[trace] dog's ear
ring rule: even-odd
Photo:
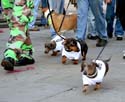
[[[77,42],[76,39],[72,38],[69,40],[71,40],[70,44],[73,46],[77,46]]]
[[[82,61],[81,66],[81,72],[83,72],[85,67],[85,61]]]
[[[92,62],[92,65],[96,67],[100,67],[99,66],[96,62]]]
[[[64,41],[63,40],[62,45],[65,45],[67,41],[65,38]]]

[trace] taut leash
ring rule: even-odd
[[[108,44],[106,43],[107,44],[103,46],[103,47],[96,58],[96,60],[99,58],[106,46]]]

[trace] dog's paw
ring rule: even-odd
[[[65,64],[66,62],[66,58],[67,60],[66,56],[62,56],[62,64]]]
[[[101,88],[101,84],[96,84],[94,90],[96,91],[100,89]]]
[[[82,59],[84,62],[86,60],[86,56],[83,56]]]
[[[54,52],[50,55],[53,56],[57,56],[58,52]]]
[[[78,64],[78,60],[73,60],[73,64]]]
[[[83,86],[83,88],[82,92],[83,92],[87,93],[88,91],[88,86],[86,85],[87,86]]]

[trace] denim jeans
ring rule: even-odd
[[[30,30],[31,29],[35,27],[35,23],[38,15],[38,8],[41,1],[42,0],[34,0],[34,8],[33,12],[34,20],[30,23],[28,25]]]
[[[48,7],[47,0],[41,0],[42,8],[44,8]]]
[[[59,13],[63,13],[64,7],[64,0],[49,0],[49,5],[51,9],[55,10],[55,12]],[[56,34],[56,33],[53,27],[50,27],[51,38],[52,36],[53,38]]]
[[[114,20],[116,15],[115,10],[115,6],[116,0],[111,0],[113,1],[109,4],[107,4],[106,16],[107,24],[107,32],[108,34],[112,34],[113,32],[113,28]],[[114,31],[115,36],[119,36],[117,35],[123,36],[124,32],[119,19],[120,18],[116,17],[116,21]]]
[[[86,36],[85,38],[86,32],[86,28],[88,15],[88,11],[89,5],[91,9],[95,18],[96,32],[97,30],[98,36],[102,39],[107,40],[107,35],[106,28],[105,17],[103,13],[103,7],[102,9],[103,1],[104,0],[79,0],[77,1],[78,7],[77,11],[78,17],[77,15],[78,19],[77,17],[77,23],[76,38],[78,39],[85,40]]]
[[[93,35],[91,36],[96,36],[96,31],[95,22],[95,18],[91,10],[91,8],[89,8],[88,17],[87,29],[87,33]]]

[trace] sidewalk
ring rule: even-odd
[[[124,102],[125,98],[124,99],[125,85],[125,60],[123,59],[122,58],[123,54],[122,52],[125,48],[125,36],[123,41],[117,41],[114,39],[109,39],[109,43],[108,44],[102,53],[100,57],[102,59],[106,59],[112,56],[111,60],[109,63],[109,68],[110,66],[109,72],[105,78],[101,89],[97,91],[93,91],[91,86],[89,92],[86,96],[82,91],[82,76],[80,70],[81,63],[80,61],[78,65],[73,65],[71,61],[68,61],[65,65],[61,64],[61,55],[59,55],[55,57],[50,56],[50,54],[46,55],[45,53],[44,55],[44,44],[46,41],[50,41],[50,34],[49,29],[44,29],[44,27],[40,27],[40,31],[36,31],[30,32],[31,34],[31,38],[35,49],[34,56],[36,63],[33,65],[24,66],[20,67],[15,67],[15,69],[19,70],[19,71],[11,73],[7,73],[0,65],[0,102]],[[100,48],[96,47],[96,41],[90,40],[86,40],[87,43],[89,48],[88,51],[87,56],[87,60],[96,58],[100,52],[102,48]],[[3,30],[4,32],[0,34],[0,61],[2,60],[4,51],[6,46],[5,46],[9,36],[9,29],[7,28],[0,28],[0,30]],[[75,35],[73,31],[67,31],[64,35],[64,36],[69,37],[75,37]]]
[[[125,37],[123,41],[116,41],[115,39],[109,40],[109,44],[106,47],[101,55],[101,59],[105,59],[111,56],[112,56],[112,58],[110,62],[109,61],[110,68],[109,72],[104,81],[102,89],[96,92],[92,91],[92,89],[90,89],[90,93],[87,95],[81,92],[82,88],[82,79],[80,71],[80,63],[77,65],[73,65],[69,60],[66,65],[61,64],[61,55],[54,57],[47,55],[44,54],[44,44],[45,42],[50,40],[50,36],[49,29],[47,29],[41,28],[41,30],[37,32],[31,32],[31,36],[35,50],[34,55],[36,62],[34,65],[20,67],[16,67],[16,69],[20,69],[23,71],[13,73],[9,73],[5,72],[1,66],[0,69],[0,102],[79,102],[83,101],[92,102],[123,102],[124,100],[124,95],[125,89],[124,87],[125,83],[124,78],[125,80],[125,70],[124,66],[125,64],[125,60],[122,59],[122,51],[124,50],[125,46]],[[91,59],[96,58],[99,53],[101,49],[102,48],[97,48],[95,45],[96,41],[87,40],[87,45],[88,43],[89,48],[87,56],[87,59]],[[3,32],[5,33],[0,33],[0,54],[0,60],[2,60],[3,56],[3,52],[5,48],[5,44],[7,40],[9,31],[8,29],[1,29],[5,31]],[[65,36],[74,36],[74,35],[73,31],[70,31],[65,34]]]

